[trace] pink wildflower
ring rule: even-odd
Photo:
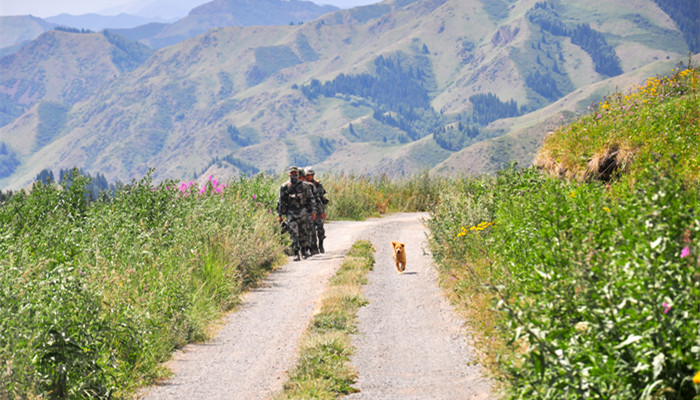
[[[664,307],[664,314],[666,314],[671,310],[672,306],[672,305],[665,302],[661,305]]]
[[[206,186],[204,186],[200,189],[199,193],[201,194],[204,194],[206,190]]]
[[[256,194],[253,194],[252,199],[255,200],[256,200],[257,197]]]
[[[689,246],[687,246],[681,250],[681,258],[684,258],[690,255],[690,251]]]

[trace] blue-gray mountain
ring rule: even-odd
[[[41,170],[79,167],[113,180],[129,181],[155,167],[155,178],[189,179],[200,174],[217,174],[222,178],[244,171],[282,171],[291,163],[314,166],[318,173],[326,170],[395,175],[425,170],[445,174],[491,172],[512,159],[529,165],[542,137],[558,122],[615,90],[668,71],[697,50],[688,35],[695,25],[676,22],[685,4],[646,0],[632,6],[596,0],[561,0],[548,2],[465,0],[389,0],[375,5],[331,12],[312,21],[301,18],[275,26],[222,27],[160,49],[144,60],[145,51],[135,42],[95,33],[48,32],[10,58],[1,60],[0,94],[7,123],[0,130],[0,141],[16,161],[8,162],[0,187],[15,188],[30,183]],[[214,1],[190,13],[190,21],[214,19],[208,8],[226,2]],[[61,127],[47,131],[46,115],[61,116]],[[114,49],[122,51],[133,63],[115,62]],[[46,63],[37,55],[49,56]]]

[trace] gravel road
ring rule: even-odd
[[[271,274],[260,287],[248,293],[238,309],[226,316],[216,337],[207,343],[189,345],[174,355],[168,366],[174,373],[174,377],[158,385],[142,390],[137,397],[148,400],[237,399],[246,400],[267,399],[280,389],[287,378],[286,372],[296,364],[298,342],[305,330],[329,278],[335,273],[349,247],[357,240],[364,239],[372,242],[376,250],[376,263],[365,290],[370,303],[359,311],[359,331],[354,340],[356,352],[351,361],[360,374],[357,386],[361,392],[346,397],[356,399],[493,399],[490,381],[484,377],[479,367],[471,364],[474,357],[469,349],[464,326],[440,292],[426,243],[426,231],[420,220],[427,214],[400,213],[360,222],[337,221],[327,224],[326,253],[298,262],[290,262]],[[397,275],[392,259],[390,244],[393,239],[406,242],[408,259],[406,273]]]

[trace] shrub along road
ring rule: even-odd
[[[365,291],[370,304],[360,310],[358,318],[358,333],[353,340],[357,350],[350,360],[358,372],[357,393],[349,397],[360,399],[492,399],[491,384],[477,365],[473,365],[474,357],[466,339],[464,323],[458,319],[438,288],[431,257],[427,252],[426,231],[420,220],[428,215],[400,213],[358,222],[338,221],[327,224],[326,253],[298,262],[290,262],[271,274],[260,287],[247,294],[238,310],[228,315],[215,338],[208,343],[189,345],[175,355],[168,365],[174,373],[173,378],[143,391],[140,397],[151,400],[162,399],[264,399],[279,391],[286,380],[286,372],[296,364],[298,343],[313,314],[327,281],[339,267],[344,255],[356,240],[369,240],[377,250],[374,270],[370,273]],[[406,242],[408,259],[406,273],[398,276],[393,263],[390,246],[392,239]]]

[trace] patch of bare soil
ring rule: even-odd
[[[286,372],[296,364],[299,340],[308,325],[320,296],[352,244],[359,239],[370,240],[377,250],[375,267],[364,290],[370,303],[360,310],[357,334],[354,343],[357,349],[351,361],[359,373],[358,388],[362,391],[347,397],[365,399],[492,399],[491,385],[478,366],[472,365],[474,357],[468,346],[465,327],[440,292],[426,242],[426,230],[421,221],[427,214],[393,214],[360,222],[339,221],[326,224],[326,253],[298,262],[290,262],[271,274],[261,286],[246,295],[240,308],[227,316],[216,337],[208,343],[189,345],[174,355],[168,366],[174,373],[174,378],[140,392],[139,398],[151,400],[208,399],[266,399],[281,389],[287,379]],[[407,270],[401,275],[397,274],[391,255],[391,240],[404,241],[407,245]]]

